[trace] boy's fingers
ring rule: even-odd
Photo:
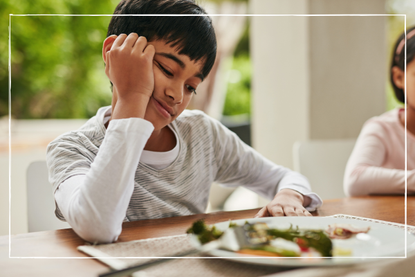
[[[155,49],[153,45],[150,45],[148,43],[144,50],[144,53],[151,56],[152,59],[155,54]]]
[[[304,215],[309,216],[313,216],[309,211],[305,210],[304,211]]]
[[[270,214],[270,216],[284,216],[284,211],[282,207],[278,205],[274,205],[272,206],[268,209]]]
[[[269,215],[268,211],[267,206],[263,207],[254,217],[256,218],[269,216]]]
[[[142,36],[139,36],[135,43],[134,47],[133,47],[135,51],[139,52],[137,53],[142,53],[145,49],[147,45],[147,43],[148,43],[146,38]]]
[[[297,216],[297,214],[294,210],[294,208],[290,207],[285,207],[284,210],[284,215],[289,216]]]
[[[302,209],[297,208],[296,210],[295,208],[295,212],[297,216],[303,216],[306,214],[304,213],[305,211],[306,210]]]
[[[130,33],[126,38],[123,45],[124,45],[124,47],[130,48],[134,47],[134,46],[136,42],[139,37],[137,33]]]
[[[111,48],[111,49],[115,49],[113,48],[118,47],[122,45],[127,37],[127,35],[125,34],[122,34],[118,35],[113,44]]]

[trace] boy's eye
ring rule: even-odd
[[[169,76],[173,76],[173,74],[169,71],[164,68],[161,64],[157,62],[157,64],[162,71],[167,75]]]
[[[196,96],[197,92],[196,94],[196,89],[189,85],[186,85],[186,87],[188,90],[189,91],[195,94]]]

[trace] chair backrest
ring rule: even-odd
[[[55,206],[52,187],[48,180],[48,170],[46,165],[46,161],[35,161],[30,163],[27,169],[26,176],[27,194],[28,226],[29,232],[43,231],[66,228],[70,227],[68,223],[60,221],[54,214]]]
[[[294,143],[293,152],[294,170],[299,172],[308,178],[313,191],[317,193],[322,199],[329,199],[346,197],[343,190],[343,180],[345,168],[349,157],[353,149],[355,143],[355,139],[346,139],[342,140],[314,140],[298,142]]]

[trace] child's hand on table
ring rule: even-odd
[[[104,60],[106,64],[105,73],[113,84],[113,91],[116,102],[112,118],[137,117],[143,118],[150,98],[153,92],[154,88],[153,60],[155,53],[154,46],[149,45],[145,37],[139,36],[135,33],[132,33],[127,36],[126,34],[115,35],[108,37],[104,43]]]
[[[279,191],[271,202],[260,210],[255,216],[256,217],[282,216],[313,216],[303,207],[308,205],[311,200],[309,197],[305,196],[294,190],[290,189],[283,189]]]

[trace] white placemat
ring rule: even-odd
[[[187,235],[181,235],[166,237],[100,245],[90,245],[77,247],[79,250],[89,255],[94,257],[114,269],[121,269],[133,265],[151,260],[154,257],[160,257],[168,253],[172,254],[186,251],[192,249]],[[211,277],[219,276],[228,277],[245,277],[265,275],[288,269],[279,269],[274,267],[244,264],[225,260],[218,258],[194,255],[186,258],[179,258],[138,272],[133,276],[148,277],[163,277],[167,276],[178,277],[192,276]]]

